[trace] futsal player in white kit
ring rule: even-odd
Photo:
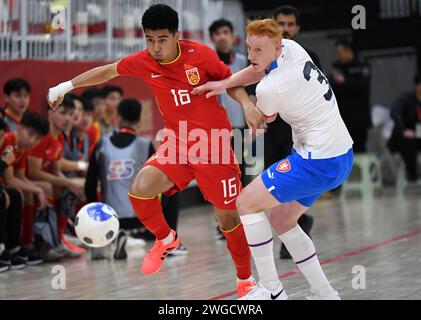
[[[298,218],[313,205],[320,195],[341,185],[351,172],[353,160],[352,140],[339,112],[335,96],[327,80],[320,70],[315,66],[307,52],[298,44],[292,40],[282,39],[282,31],[273,19],[251,21],[247,27],[247,39],[248,55],[251,65],[222,81],[210,82],[195,89],[192,93],[199,94],[207,92],[207,96],[218,94],[228,88],[260,82],[257,87],[257,106],[265,116],[267,122],[273,121],[278,113],[292,128],[294,146],[292,153],[287,157],[272,165],[244,189],[237,198],[236,202],[259,277],[259,283],[242,299],[251,300],[286,300],[287,296],[276,270],[273,254],[273,229],[292,255],[294,261],[310,285],[310,299],[339,300],[339,295],[331,286],[322,269],[316,254],[314,244],[297,223]],[[269,220],[264,212],[270,208]]]

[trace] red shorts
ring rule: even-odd
[[[195,179],[205,199],[219,209],[226,210],[236,210],[236,206],[235,201],[242,188],[241,179],[241,172],[235,158],[234,153],[231,149],[231,158],[229,164],[178,164],[160,163],[156,152],[143,166],[152,165],[159,169],[167,175],[175,185],[163,194],[170,195],[179,192],[186,188],[193,179]]]

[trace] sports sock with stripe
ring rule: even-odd
[[[259,212],[259,213],[240,216],[251,253],[259,276],[259,282],[267,289],[273,291],[283,286],[278,277],[273,254],[273,236],[270,224],[264,212]]]
[[[309,283],[314,293],[320,297],[327,296],[333,293],[334,291],[324,273],[319,262],[313,242],[305,232],[301,228],[298,224],[288,231],[278,236],[279,237],[290,253],[295,263]]]

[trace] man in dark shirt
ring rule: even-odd
[[[395,123],[391,138],[388,144],[391,150],[400,152],[405,163],[408,180],[412,182],[417,180],[418,175],[417,168],[417,153],[421,151],[421,75],[417,75],[415,78],[415,90],[401,95],[392,106],[391,115]]]
[[[350,42],[346,40],[338,40],[335,45],[336,53],[338,60],[334,62],[333,66],[334,70],[330,76],[329,81],[337,99],[341,115],[345,123],[354,142],[353,148],[354,152],[362,152],[366,151],[366,144],[368,136],[368,130],[371,126],[370,89],[370,69],[369,65],[357,59],[354,48]]]

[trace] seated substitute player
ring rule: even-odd
[[[12,146],[7,146],[0,154],[0,273],[12,269],[21,269],[26,267],[26,261],[20,257],[19,237],[21,222],[22,200],[21,192],[15,189],[3,188],[2,179],[5,170],[15,161],[15,157]],[[6,122],[0,116],[0,145],[3,145],[7,126]]]
[[[101,90],[96,87],[91,87],[87,89],[82,93],[82,98],[87,100],[91,102],[94,106],[93,121],[91,127],[86,131],[91,141],[94,146],[98,143],[101,137],[101,133],[100,120],[104,117],[105,109],[105,102]]]
[[[57,216],[59,235],[61,242],[61,246],[69,257],[74,257],[86,252],[82,249],[71,244],[64,236],[64,230],[67,225],[68,217],[59,213],[60,207],[59,202],[63,189],[66,188],[72,192],[82,200],[84,200],[84,180],[82,184],[81,179],[72,179],[65,176],[61,170],[60,165],[60,160],[62,157],[63,143],[63,130],[68,127],[68,123],[72,120],[72,116],[74,109],[74,104],[71,97],[66,96],[60,104],[59,108],[56,113],[49,109],[48,116],[49,124],[49,133],[39,141],[37,145],[28,152],[28,175],[30,179],[38,181],[45,181],[52,185],[54,192],[54,206],[57,211]]]
[[[3,89],[5,101],[5,105],[3,110],[4,114],[4,120],[8,127],[8,131],[16,131],[17,127],[21,120],[25,112],[28,108],[30,103],[30,95],[31,89],[29,83],[25,79],[19,78],[15,78],[7,81],[4,85]]]
[[[147,9],[141,19],[147,42],[147,49],[133,54],[115,63],[92,69],[71,80],[60,84],[49,91],[50,106],[55,109],[66,92],[75,88],[102,83],[120,75],[132,75],[142,78],[148,85],[156,97],[157,103],[166,125],[166,132],[171,132],[158,149],[156,154],[147,161],[133,182],[129,195],[134,210],[141,221],[156,237],[156,243],[142,261],[142,270],[144,274],[153,274],[159,271],[167,254],[177,249],[181,241],[175,231],[171,230],[164,217],[161,204],[157,197],[160,193],[173,194],[185,188],[195,178],[206,199],[213,204],[219,224],[227,240],[227,246],[237,270],[237,291],[240,296],[244,295],[254,283],[251,277],[250,253],[241,223],[235,207],[235,200],[241,188],[240,172],[230,145],[231,126],[224,110],[215,97],[207,100],[204,96],[193,96],[189,93],[196,86],[211,80],[220,80],[231,76],[231,70],[221,61],[212,49],[200,43],[179,39],[177,11],[166,5],[158,4]],[[248,124],[256,130],[263,122],[263,116],[251,102],[243,87],[228,89],[229,94],[242,104]],[[211,130],[229,133],[221,138],[217,136],[219,151],[213,154],[201,148],[199,157],[193,149],[196,143],[198,131],[208,138],[208,151],[211,140]],[[174,162],[166,161],[166,153],[174,155]],[[221,156],[228,154],[228,164],[221,163]],[[210,163],[212,159],[216,160],[217,164]],[[193,136],[188,139],[189,133]],[[224,149],[220,149],[221,143]]]
[[[38,143],[40,139],[48,133],[48,121],[36,113],[26,111],[15,131],[6,133],[3,144],[0,143],[0,153],[9,146],[13,148],[15,156],[15,160],[4,173],[4,182],[7,187],[20,190],[23,194],[25,205],[22,218],[21,237],[21,244],[27,253],[27,265],[34,265],[40,263],[39,255],[32,249],[33,239],[33,225],[36,199],[39,209],[45,209],[47,202],[47,198],[52,198],[52,189],[51,185],[45,182],[33,181],[27,178],[26,174],[27,152],[31,149]]]
[[[198,94],[208,91],[207,98],[217,94],[228,88],[260,82],[257,87],[257,106],[265,115],[268,121],[274,120],[278,114],[292,127],[294,146],[290,155],[271,166],[244,189],[237,198],[236,203],[261,282],[243,298],[249,300],[286,299],[287,296],[278,277],[273,256],[273,237],[271,225],[291,254],[293,259],[311,286],[311,299],[340,299],[338,293],[332,288],[321,267],[315,251],[314,244],[297,223],[299,217],[310,208],[322,193],[335,188],[344,182],[351,170],[353,160],[352,139],[340,115],[335,96],[325,76],[314,64],[307,52],[298,44],[292,40],[282,39],[282,32],[273,19],[251,21],[247,27],[247,39],[248,55],[251,66],[222,81],[211,82],[195,89],[194,93]],[[263,211],[267,209],[271,209],[269,221]]]

